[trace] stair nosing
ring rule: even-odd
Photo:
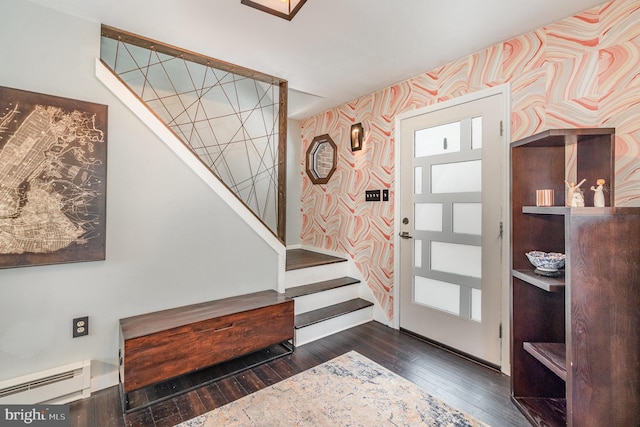
[[[358,297],[354,299],[350,300],[312,311],[300,314],[295,316],[294,325],[295,323],[295,329],[300,329],[315,324],[350,313],[355,312],[375,305],[371,302]],[[332,311],[327,309],[337,310],[338,308],[343,306],[346,307],[353,306],[345,310],[340,308],[340,311],[335,311],[327,315],[319,315],[323,312]],[[305,317],[311,318],[303,323],[302,321]]]
[[[360,283],[360,280],[347,276],[339,278],[316,282],[289,288],[285,290],[285,296],[292,298],[300,297],[335,289]]]

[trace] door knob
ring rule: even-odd
[[[405,231],[399,233],[399,236],[404,239],[411,239],[413,238],[410,234],[409,236],[409,232]]]

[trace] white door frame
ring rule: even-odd
[[[503,227],[502,264],[501,315],[502,331],[501,354],[501,371],[510,376],[510,281],[511,263],[510,244],[511,240],[510,229],[510,218],[511,204],[509,174],[509,157],[511,106],[510,84],[506,83],[497,86],[475,92],[442,102],[396,115],[395,120],[395,190],[394,261],[394,282],[393,295],[394,301],[392,327],[399,330],[400,290],[401,277],[400,260],[400,237],[401,225],[398,219],[401,218],[401,204],[400,178],[401,174],[400,153],[402,143],[401,138],[401,122],[406,119],[498,94],[503,95],[505,116],[503,120],[503,173],[502,180],[503,188],[502,215]]]

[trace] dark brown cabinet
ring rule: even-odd
[[[640,208],[615,208],[614,203],[614,129],[562,129],[547,131],[511,144],[512,232],[511,338],[512,400],[535,426],[628,426],[640,423],[640,273]],[[560,277],[547,277],[536,274],[525,253],[534,250],[566,253],[564,274]],[[565,180],[578,182],[587,179],[583,187],[586,207],[565,207]],[[605,207],[593,208],[593,192],[589,189],[600,178],[605,179],[609,189],[605,194]],[[554,189],[556,206],[536,207],[537,189]]]

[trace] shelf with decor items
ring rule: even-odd
[[[513,402],[535,426],[565,426],[636,425],[640,417],[640,407],[637,398],[640,387],[640,360],[637,355],[640,345],[640,285],[640,208],[614,207],[614,129],[558,129],[546,131],[511,144],[512,235],[511,326],[511,389]],[[560,277],[549,277],[538,274],[524,254],[531,251],[557,252],[566,254],[564,269],[558,273]],[[565,199],[566,181],[577,182],[586,178],[583,188],[585,207],[568,207]],[[604,179],[609,188],[605,193],[605,207],[594,207],[594,192],[590,188],[598,179]],[[554,189],[554,206],[536,206],[536,189]],[[567,155],[575,156],[574,176],[567,177]]]

